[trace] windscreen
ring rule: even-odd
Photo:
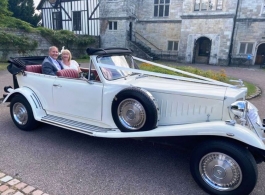
[[[132,57],[129,55],[122,55],[118,56],[116,55],[114,56],[100,56],[97,58],[97,62],[103,64],[110,65],[116,67],[132,68],[133,69],[138,68],[134,65]],[[101,70],[104,76],[107,80],[114,80],[126,77],[132,74],[132,72],[130,71],[119,70],[114,68],[113,69],[111,68],[100,67]]]

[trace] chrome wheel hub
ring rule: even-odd
[[[134,99],[124,99],[119,105],[117,110],[119,119],[123,126],[131,130],[137,130],[141,128],[145,123],[146,119],[146,115],[145,110],[141,103]]]
[[[14,104],[12,109],[13,113],[13,117],[18,124],[21,125],[25,125],[27,123],[28,119],[28,115],[27,110],[24,105],[18,102]]]
[[[199,169],[202,179],[209,185],[213,188],[220,191],[230,191],[235,189],[241,184],[242,180],[242,172],[239,165],[238,164],[234,159],[224,153],[214,152],[206,155],[202,158],[199,165]]]

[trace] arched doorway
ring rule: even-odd
[[[255,63],[256,64],[260,65],[265,63],[265,43],[261,43],[263,44],[260,44],[257,50],[256,58]]]
[[[194,44],[193,59],[193,63],[202,63],[207,64],[209,63],[211,47],[211,40],[209,38],[205,37],[200,37],[202,38],[196,39]]]

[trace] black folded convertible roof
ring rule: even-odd
[[[119,55],[119,54],[123,55],[128,54],[132,54],[132,51],[130,49],[126,48],[103,48],[105,49],[101,48],[87,48],[87,50],[86,50],[88,55]]]

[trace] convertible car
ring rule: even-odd
[[[13,76],[14,87],[6,86],[3,102],[10,102],[10,114],[15,125],[21,130],[28,131],[38,127],[39,123],[45,123],[97,137],[112,138],[161,139],[185,145],[191,149],[190,170],[195,181],[208,193],[221,195],[248,194],[254,189],[258,178],[257,165],[265,160],[265,145],[264,125],[258,114],[257,108],[251,103],[245,100],[247,89],[240,85],[232,85],[189,73],[170,67],[134,57],[130,49],[122,48],[109,48],[103,49],[88,48],[87,52],[90,58],[89,68],[81,67],[81,74],[74,70],[68,69],[58,71],[56,76],[42,74],[40,64],[44,57],[32,57],[10,58],[8,69]],[[141,62],[176,72],[187,76],[177,76],[141,70]]]

